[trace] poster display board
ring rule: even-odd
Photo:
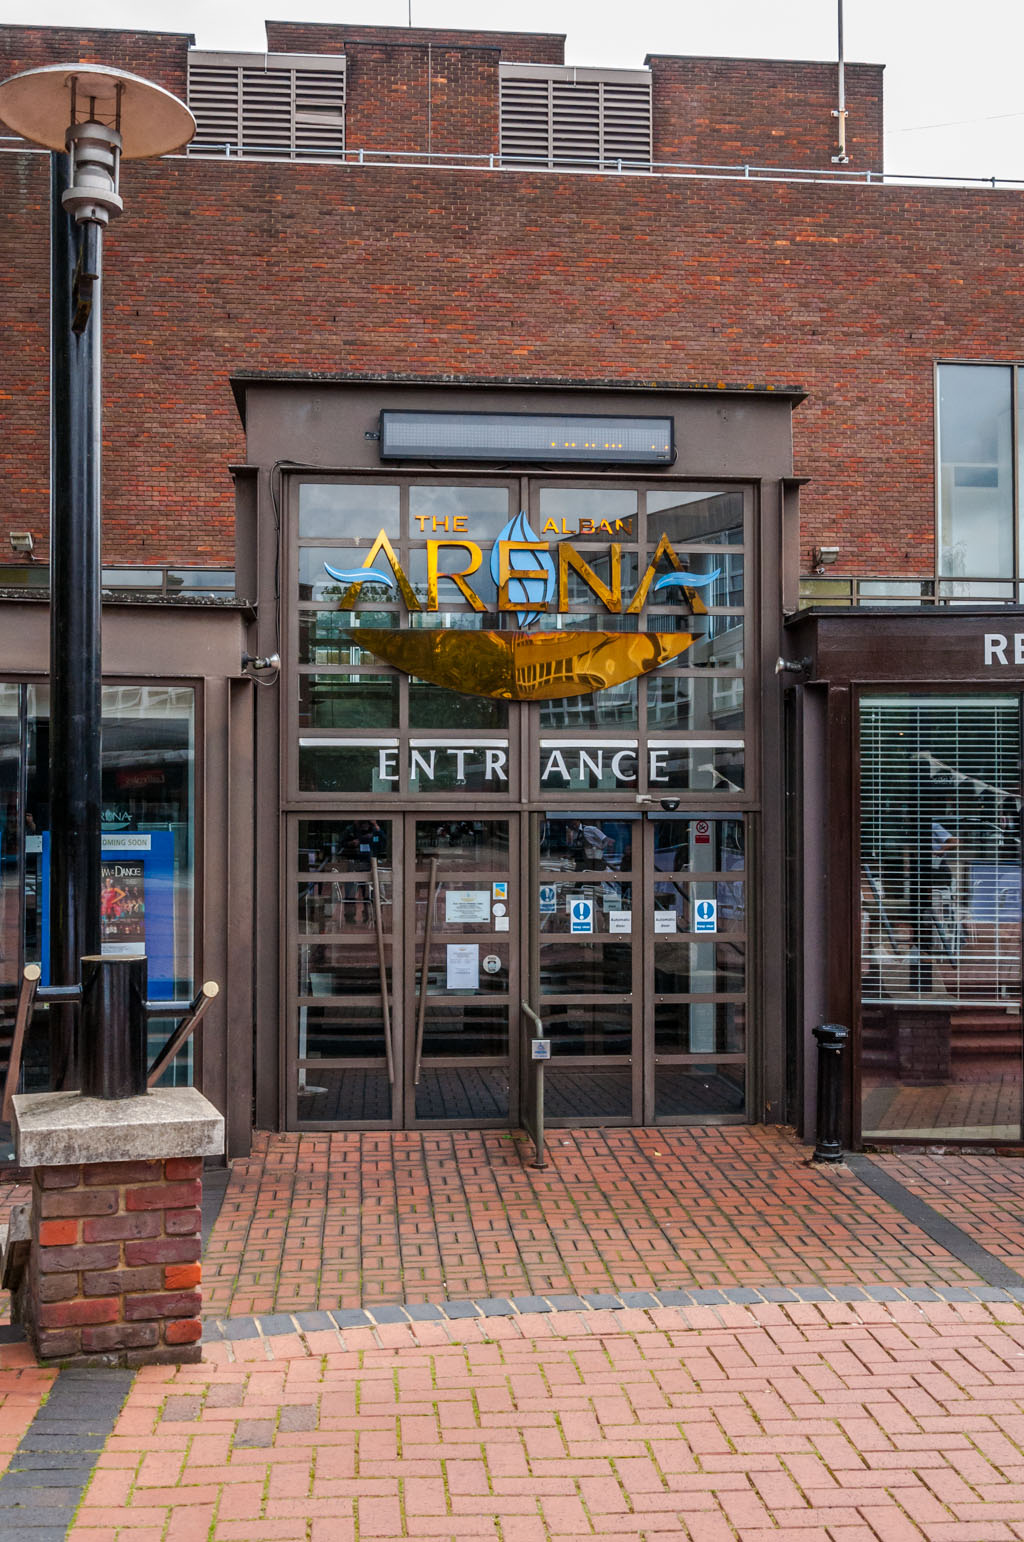
[[[148,960],[148,995],[151,1000],[175,998],[174,835],[169,829],[149,832],[103,832],[101,854],[102,891],[101,898],[102,954],[112,956],[146,955]],[[41,900],[42,904],[41,948],[42,984],[50,983],[51,860],[49,832],[42,832]]]

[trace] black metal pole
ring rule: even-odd
[[[817,1083],[817,1138],[812,1160],[824,1162],[840,1162],[843,1157],[841,1129],[843,1095],[842,1056],[849,1037],[849,1028],[838,1024],[824,1024],[812,1029],[818,1048]]]
[[[81,1005],[81,1092],[86,1096],[112,1099],[145,1095],[147,1090],[147,960],[142,956],[116,957],[86,956],[81,960],[82,982]]]
[[[50,671],[50,972],[53,985],[71,985],[79,980],[82,957],[100,954],[101,728],[100,575],[101,370],[100,284],[93,286],[89,319],[81,332],[71,329],[76,313],[75,274],[83,233],[62,206],[61,195],[69,182],[69,157],[57,152],[51,156],[51,519],[50,548],[51,636]],[[51,1078],[54,1088],[68,1090],[79,1086],[79,1061],[74,1008],[63,1006],[51,1010]]]

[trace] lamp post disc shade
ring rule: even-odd
[[[95,64],[71,63],[52,65],[20,73],[0,83],[0,119],[26,140],[52,150],[64,150],[66,132],[71,123],[72,83],[77,82],[76,121],[85,121],[94,115],[98,121],[114,126],[118,85],[121,89],[121,113],[122,159],[157,157],[183,148],[195,134],[196,122],[188,107],[169,91],[134,74]]]

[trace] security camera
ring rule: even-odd
[[[679,808],[681,799],[677,798],[667,797],[659,800],[661,808],[667,812],[674,812]]]

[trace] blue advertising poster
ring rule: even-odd
[[[170,830],[103,832],[101,855],[102,888],[101,907],[102,953],[114,956],[146,955],[148,960],[148,993],[150,1000],[174,999],[175,979],[174,914],[174,835]],[[50,878],[50,836],[44,831],[41,842],[42,856],[41,889],[42,915],[42,984],[49,984]]]

